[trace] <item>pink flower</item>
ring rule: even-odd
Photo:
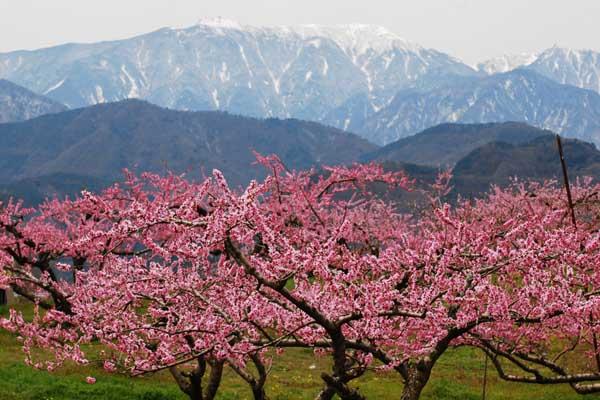
[[[89,376],[86,378],[86,382],[89,384],[95,384],[96,382],[96,378]]]
[[[116,370],[116,366],[115,365],[112,361],[106,360],[104,363],[104,368],[106,371],[113,372]]]

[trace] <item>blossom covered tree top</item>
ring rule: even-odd
[[[34,210],[22,209],[18,203],[6,203],[0,216],[1,285],[10,286],[46,310],[28,322],[15,310],[1,325],[22,335],[29,355],[35,345],[51,349],[58,357],[44,366],[52,368],[66,359],[87,363],[81,344],[99,341],[107,349],[101,354],[108,370],[125,369],[137,374],[170,368],[181,387],[186,387],[176,368],[193,360],[209,362],[215,372],[223,361],[252,381],[245,369],[247,363],[270,364],[271,348],[311,347],[332,357],[332,372],[323,374],[322,399],[337,393],[341,398],[363,398],[349,383],[371,367],[397,370],[405,384],[404,399],[418,398],[437,359],[451,346],[474,346],[489,354],[503,379],[540,383],[569,383],[580,393],[598,390],[599,370],[571,371],[561,363],[564,354],[584,347],[592,360],[599,359],[596,337],[600,288],[597,186],[586,180],[573,187],[579,226],[571,225],[564,193],[551,182],[544,184],[517,184],[506,190],[495,188],[485,199],[450,205],[431,195],[429,205],[418,217],[402,215],[384,193],[386,189],[411,187],[410,180],[402,173],[387,172],[375,164],[301,172],[288,171],[276,157],[257,157],[271,173],[263,182],[252,182],[242,193],[231,189],[220,172],[198,184],[176,176],[129,175],[125,184],[116,185],[101,194],[84,193],[80,199],[48,202]],[[523,375],[509,375],[503,366],[508,362],[523,370]],[[448,176],[442,175],[435,189],[443,193]],[[547,356],[558,344],[565,346],[553,359]]]

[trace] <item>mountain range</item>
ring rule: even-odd
[[[369,139],[375,143],[386,144],[444,122],[478,123],[520,121],[570,137],[576,138],[600,144],[600,95],[596,92],[558,83],[535,72],[527,69],[518,69],[510,72],[492,75],[482,78],[464,78],[455,80],[428,91],[416,90],[408,90],[400,91],[388,106],[367,119],[359,131],[369,132]]]
[[[220,169],[233,186],[245,185],[252,179],[264,177],[265,171],[254,164],[254,151],[264,154],[278,154],[290,169],[303,169],[328,165],[370,161],[382,162],[388,169],[405,170],[421,186],[433,182],[440,169],[453,168],[455,190],[452,195],[470,196],[483,192],[493,183],[505,183],[513,176],[537,179],[559,178],[560,167],[552,133],[521,123],[461,124],[443,124],[380,148],[356,135],[313,122],[290,119],[260,119],[238,116],[219,111],[197,112],[169,110],[138,100],[125,100],[120,102],[103,104],[41,116],[24,122],[0,124],[0,198],[14,196],[25,199],[28,204],[36,204],[48,196],[74,195],[83,189],[95,191],[123,178],[123,170],[184,173],[191,179],[197,179],[211,173],[213,168]],[[565,139],[565,151],[572,176],[589,175],[600,178],[600,152],[591,144],[577,140]],[[395,197],[403,202],[416,200],[415,196],[399,193]]]
[[[193,178],[212,173],[213,168],[221,169],[233,185],[245,184],[260,175],[261,168],[252,165],[255,160],[254,151],[263,154],[277,154],[290,168],[304,169],[321,164],[347,164],[359,159],[361,155],[374,150],[376,146],[356,136],[337,129],[306,121],[270,119],[262,120],[219,112],[188,112],[165,109],[140,100],[127,100],[120,102],[104,104],[44,116],[23,122],[0,124],[0,184],[43,177],[61,175],[90,177],[97,181],[112,181],[120,179],[125,168],[138,172],[144,171],[186,173]]]
[[[0,194],[21,194],[35,203],[48,194],[72,194],[84,187],[96,190],[121,177],[123,168],[161,172],[169,170],[196,178],[220,168],[235,186],[262,175],[253,163],[253,151],[279,154],[290,168],[369,161],[385,162],[387,168],[404,169],[424,182],[431,182],[440,168],[454,168],[457,194],[475,195],[494,182],[506,183],[513,173],[536,179],[555,177],[551,133],[575,139],[564,142],[576,154],[573,174],[599,176],[595,145],[600,145],[600,52],[555,47],[536,53],[501,57],[470,66],[447,54],[405,40],[385,28],[359,24],[334,26],[256,27],[216,18],[182,29],[166,28],[128,39],[88,44],[68,44],[37,50],[0,53]]]
[[[183,29],[166,28],[130,39],[90,44],[70,44],[32,51],[19,51],[0,54],[0,76],[50,97],[72,108],[129,98],[141,98],[161,106],[185,110],[222,110],[258,117],[281,117],[328,121],[338,108],[352,108],[356,96],[365,96],[370,113],[387,104],[400,89],[409,87],[425,76],[442,71],[446,74],[475,75],[473,69],[449,55],[411,43],[384,28],[366,25],[275,27],[261,27],[243,26],[233,21],[216,19],[202,21],[191,27]],[[333,125],[343,128],[351,124],[348,117]]]
[[[356,133],[374,143],[387,144],[442,122],[487,122],[520,121],[599,144],[596,134],[598,109],[596,96],[576,88],[600,92],[600,54],[591,50],[572,50],[556,46],[535,54],[522,54],[489,60],[472,67],[445,53],[410,42],[382,27],[360,24],[332,26],[317,25],[262,27],[243,25],[233,21],[218,18],[200,21],[189,28],[165,28],[128,39],[87,44],[68,44],[31,51],[17,51],[0,54],[0,76],[72,108],[132,98],[143,99],[163,107],[181,110],[219,110],[259,118],[294,118],[319,122]],[[569,89],[551,83],[570,85]]]

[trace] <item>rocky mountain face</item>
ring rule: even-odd
[[[557,82],[595,91],[600,93],[600,53],[590,50],[575,50],[556,46],[541,53],[534,62],[527,67]]]
[[[100,105],[48,115],[20,123],[0,124],[0,183],[26,182],[30,186],[42,177],[67,176],[71,186],[78,181],[87,180],[97,187],[99,182],[109,182],[123,178],[122,170],[187,173],[192,179],[211,174],[214,168],[221,170],[233,185],[247,184],[250,180],[261,176],[263,169],[253,164],[255,159],[253,152],[279,155],[289,168],[304,169],[323,164],[346,164],[358,160],[362,154],[375,150],[375,146],[356,136],[337,129],[311,122],[273,119],[261,120],[232,115],[222,112],[187,112],[164,109],[139,100],[128,100],[120,102]]]
[[[3,79],[0,79],[0,123],[22,121],[36,117],[45,114],[54,113],[66,110],[66,107],[59,103],[43,96],[38,95],[25,88]]]
[[[485,61],[477,65],[477,70],[489,74],[508,72],[518,68],[528,68],[557,82],[600,92],[600,53],[592,50],[579,50],[555,46],[540,53],[534,54],[525,54],[503,56]]]
[[[467,78],[444,85],[429,91],[405,90],[400,92],[388,106],[366,120],[359,132],[369,132],[369,139],[380,144],[386,144],[414,134],[427,128],[444,122],[477,123],[519,121],[564,135],[600,144],[600,95],[595,92],[557,83],[530,70],[519,69],[508,73],[492,75],[482,78]]]
[[[277,27],[265,28],[240,25],[231,21],[219,19],[203,21],[186,29],[164,29],[129,39],[91,44],[70,44],[33,51],[22,51],[0,54],[0,77],[9,79],[63,103],[72,108],[131,98],[144,99],[160,106],[183,110],[224,110],[234,113],[258,117],[289,117],[327,122],[339,128],[349,128],[388,104],[398,91],[428,77],[438,80],[449,74],[470,76],[476,74],[474,70],[450,56],[406,41],[384,28],[366,25]]]

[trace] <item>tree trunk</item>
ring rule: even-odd
[[[423,362],[419,362],[408,367],[407,376],[401,397],[401,400],[419,400],[422,391],[426,385],[430,377],[432,367]]]
[[[213,400],[216,396],[219,387],[221,382],[224,366],[224,361],[212,361],[214,362],[209,362],[211,369],[207,386],[205,390],[204,399],[202,400]]]
[[[260,386],[256,386],[252,388],[253,396],[254,400],[268,400],[268,399],[265,392],[264,387]]]
[[[192,372],[186,373],[182,372],[175,366],[169,368],[169,370],[181,390],[188,396],[190,400],[213,400],[216,396],[222,377],[224,365],[224,361],[209,361],[208,364],[212,367],[205,390],[203,387],[203,379],[206,372],[206,367],[207,363],[201,356],[197,360],[198,365]]]
[[[193,373],[191,377],[190,378],[190,390],[188,394],[190,400],[204,400],[203,396],[202,383],[202,377],[194,373]]]
[[[230,368],[240,376],[243,380],[247,382],[251,389],[255,400],[267,400],[268,398],[264,389],[268,372],[259,356],[257,354],[253,354],[251,358],[256,368],[259,375],[257,380],[252,373],[245,369],[239,368],[235,363],[231,362],[229,364]]]
[[[332,400],[336,392],[332,387],[326,386],[325,388],[321,390],[315,399],[316,400]]]
[[[348,376],[348,369],[349,367],[347,353],[346,340],[340,328],[328,333],[332,340],[333,360],[333,366],[332,370],[333,374],[331,376],[325,373],[321,375],[326,385],[326,389],[332,390],[343,400],[364,400],[365,398],[358,392],[359,391],[348,386],[348,382],[356,377]]]
[[[262,360],[259,355],[255,353],[251,357],[252,360],[257,370],[259,378],[253,382],[252,389],[253,395],[255,400],[267,400],[268,398],[266,394],[264,389],[267,378],[268,372]]]
[[[340,380],[327,374],[323,373],[321,376],[327,386],[321,393],[320,395],[330,395],[330,393],[337,394],[338,397],[343,400],[365,400],[365,397],[360,394],[357,390],[350,387],[346,384],[350,381],[348,380]],[[324,399],[329,399],[332,397],[318,397],[319,400]]]

